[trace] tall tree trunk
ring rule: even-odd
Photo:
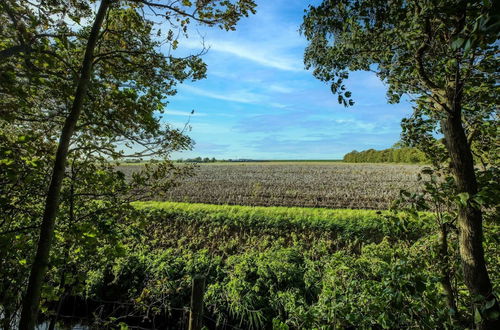
[[[59,288],[62,288],[62,292],[58,300],[56,309],[55,314],[51,319],[47,330],[55,330],[57,321],[59,317],[62,304],[66,297],[68,291],[68,287],[66,285],[66,274],[68,270],[68,262],[71,245],[70,241],[66,241],[64,248],[64,253],[63,264],[61,268],[60,275],[60,279]],[[71,228],[74,224],[75,216],[74,212],[75,196],[75,184],[74,159],[71,168],[71,178],[70,176],[71,183],[70,187],[69,212],[69,225]]]
[[[22,330],[31,330],[35,328],[38,314],[42,284],[47,270],[50,250],[51,246],[55,223],[55,219],[59,208],[59,200],[62,182],[64,176],[67,157],[70,141],[75,129],[76,124],[81,113],[87,92],[92,70],[94,55],[94,51],[99,35],[99,33],[111,0],[102,0],[97,13],[88,39],[84,57],[73,104],[70,112],[65,121],[60,137],[50,184],[46,199],[44,212],[36,254],[31,269],[27,291],[23,300],[23,305],[19,327]]]
[[[488,274],[484,257],[482,221],[482,213],[480,209],[470,203],[459,207],[458,223],[459,231],[459,248],[465,283],[474,299],[479,296],[488,301],[490,301],[495,298],[492,292],[492,286]],[[474,166],[472,154],[461,120],[461,109],[455,105],[449,108],[454,110],[443,120],[441,124],[450,158],[453,171],[459,193],[468,193],[472,198],[478,191],[478,186],[474,170]],[[483,319],[477,326],[481,329],[500,329],[500,320],[491,320],[485,319],[483,314]],[[500,311],[498,301],[496,301],[489,311]],[[479,311],[486,301],[474,305]]]
[[[11,321],[12,315],[10,308],[8,305],[4,305],[3,313],[1,323],[2,328],[1,329],[5,330],[9,330],[11,325]]]
[[[446,298],[447,305],[450,311],[451,315],[451,319],[455,324],[459,325],[461,321],[461,318],[456,304],[456,300],[452,284],[451,283],[451,278],[450,274],[451,270],[450,266],[448,246],[448,233],[449,229],[447,223],[443,223],[440,225],[439,240],[439,248],[438,253],[440,260],[441,282]]]

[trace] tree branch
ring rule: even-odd
[[[17,55],[21,53],[28,53],[32,51],[31,47],[25,44],[20,44],[22,45],[16,45],[0,51],[0,60],[5,60],[10,57]]]
[[[432,81],[427,74],[424,67],[423,62],[423,58],[425,54],[429,47],[431,40],[431,30],[430,23],[427,18],[425,22],[425,27],[426,39],[423,43],[418,49],[416,53],[416,63],[418,72],[420,77],[424,83],[429,89],[434,90],[440,87]]]
[[[191,18],[199,22],[204,23],[208,25],[212,25],[216,24],[219,20],[209,20],[198,17],[194,14],[191,14],[184,11],[174,6],[164,4],[149,2],[151,1],[141,0],[133,0],[131,1],[141,3],[150,7],[165,9],[169,10],[178,14],[182,16]],[[160,14],[155,14],[158,15]]]

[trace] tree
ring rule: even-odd
[[[71,110],[66,118],[61,134],[55,158],[50,185],[47,195],[37,250],[31,271],[28,286],[23,303],[23,307],[19,326],[22,329],[34,329],[37,318],[42,284],[47,269],[55,222],[56,215],[58,210],[61,187],[66,169],[66,162],[69,146],[84,103],[92,72],[92,68],[94,57],[94,49],[97,43],[101,27],[108,9],[111,4],[110,0],[102,0],[97,13],[89,35],[81,70]]]
[[[459,233],[459,247],[464,280],[474,301],[474,309],[479,328],[498,328],[500,312],[498,301],[494,295],[485,262],[483,246],[482,210],[473,200],[479,189],[474,167],[474,159],[467,135],[472,134],[473,129],[464,118],[472,118],[470,114],[486,108],[479,105],[492,94],[497,94],[498,42],[499,29],[498,17],[491,16],[498,11],[490,1],[439,0],[425,1],[332,0],[310,7],[304,19],[302,31],[310,42],[305,53],[305,66],[314,68],[313,74],[320,79],[331,83],[332,92],[338,94],[339,102],[347,106],[354,103],[343,82],[349,76],[348,72],[358,70],[375,71],[380,78],[388,84],[388,97],[390,102],[398,102],[404,94],[409,95],[418,104],[426,108],[426,114],[436,121],[444,135],[446,148],[456,184],[456,192],[465,202],[459,205],[458,219]],[[490,107],[485,110],[491,114],[496,107]]]
[[[59,127],[60,131],[49,187],[46,197],[39,241],[24,301],[20,324],[21,329],[34,329],[39,306],[40,293],[47,266],[58,211],[63,180],[66,175],[66,162],[71,145],[75,144],[82,148],[88,148],[83,142],[91,140],[104,148],[89,148],[101,154],[111,154],[114,158],[122,153],[115,150],[120,147],[143,148],[132,156],[145,155],[156,147],[175,149],[175,144],[185,145],[186,140],[180,139],[178,131],[161,129],[154,112],[162,110],[165,97],[175,94],[174,84],[189,78],[199,79],[204,77],[205,67],[197,55],[179,59],[169,54],[162,54],[159,50],[162,41],[168,42],[174,50],[177,46],[176,31],[186,35],[189,22],[221,27],[228,30],[233,29],[239,18],[253,12],[255,4],[252,0],[191,2],[130,0],[124,1],[102,0],[96,13],[91,8],[92,1],[81,0],[68,5],[65,1],[38,2],[22,1],[18,2],[6,1],[2,3],[0,15],[11,25],[0,33],[0,56],[8,61],[1,64],[8,69],[1,75],[14,83],[1,84],[2,92],[9,96],[2,103],[2,118],[18,120],[18,125],[26,126],[29,121],[55,120],[52,128]],[[24,112],[17,113],[22,95],[40,97],[36,89],[28,90],[22,83],[37,78],[42,90],[50,85],[54,95],[48,99],[52,104],[37,104],[35,117],[26,104],[22,108]],[[166,32],[154,27],[159,23],[148,19],[146,13],[164,20]],[[90,26],[74,29],[82,22],[91,22]],[[32,89],[35,84],[26,84]]]
[[[46,192],[47,174],[50,168],[49,160],[44,157],[46,153],[55,151],[51,142],[44,142],[40,135],[35,135],[38,130],[34,129],[30,131],[9,127],[5,122],[0,122],[0,212],[2,216],[0,223],[0,328],[9,330],[21,305],[21,297],[29,271],[28,257],[34,249],[35,232],[37,228],[37,221],[41,216],[41,211],[43,204],[43,198],[39,198]]]

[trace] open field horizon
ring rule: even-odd
[[[405,162],[348,162],[341,159],[321,160],[322,159],[314,160],[304,160],[296,159],[298,160],[288,159],[286,160],[274,159],[268,160],[217,160],[214,162],[195,162],[172,160],[173,163],[178,164],[194,164],[202,166],[219,165],[227,165],[262,164],[271,165],[294,164],[340,164],[338,163],[353,165],[366,165],[370,164],[386,166],[397,165],[420,166],[425,166],[422,164],[412,164]],[[127,162],[119,161],[115,163],[119,166],[142,166],[148,164],[153,164],[156,162],[154,161]]]

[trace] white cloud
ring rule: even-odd
[[[280,103],[276,102],[272,102],[268,104],[271,105],[269,106],[276,108],[281,108],[279,109],[285,108],[288,106],[285,104]]]
[[[165,113],[168,117],[169,115],[174,116],[197,116],[197,117],[201,116],[205,116],[208,114],[198,112],[195,110],[193,114],[191,111],[186,111],[172,110],[167,108],[165,112]]]
[[[221,93],[209,91],[199,88],[187,85],[182,85],[181,89],[188,92],[198,95],[226,101],[244,103],[252,104],[262,102],[264,98],[263,96],[246,90],[242,90],[232,91],[228,93]]]
[[[376,123],[363,121],[355,119],[334,119],[333,122],[341,127],[348,128],[348,131],[356,130],[359,131],[369,132],[376,131],[380,132],[384,131],[383,126],[379,125]]]
[[[277,84],[273,84],[269,86],[269,89],[272,91],[285,94],[289,94],[294,92],[295,90],[293,88]]]
[[[264,66],[287,71],[304,71],[302,62],[298,60],[296,56],[292,57],[280,54],[270,47],[266,47],[264,43],[254,45],[250,44],[237,43],[229,41],[217,41],[211,40],[205,42],[205,47],[208,47],[212,51],[227,53],[259,64]],[[202,43],[189,39],[182,42],[182,46],[193,49],[202,49]]]

